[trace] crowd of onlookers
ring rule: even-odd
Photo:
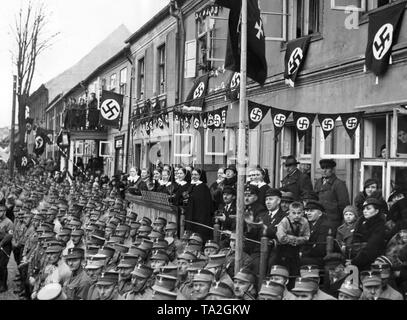
[[[241,269],[236,275],[234,269],[236,249],[236,198],[237,170],[233,165],[218,170],[216,181],[208,185],[205,172],[198,168],[164,165],[158,165],[152,170],[131,168],[129,175],[118,175],[110,179],[99,172],[71,176],[66,172],[55,171],[50,162],[30,168],[26,174],[10,179],[6,172],[1,176],[0,209],[0,291],[7,291],[7,264],[12,253],[19,267],[17,294],[24,299],[64,299],[105,300],[180,299],[184,300],[247,299],[282,300],[381,299],[402,300],[407,290],[407,215],[406,190],[395,189],[387,202],[381,195],[378,181],[371,179],[365,181],[364,190],[356,195],[352,203],[345,183],[335,176],[335,160],[321,160],[322,177],[313,184],[309,176],[298,169],[298,163],[293,156],[287,158],[285,164],[287,175],[283,178],[280,188],[269,187],[268,172],[259,167],[248,169],[247,181],[244,187],[244,241]],[[143,196],[144,191],[166,194],[169,201],[185,215],[185,234],[179,234],[180,226],[168,217],[156,217],[152,219],[130,209],[131,196]],[[268,247],[264,281],[259,283],[261,255],[260,242],[263,236],[268,238]],[[221,236],[214,241],[213,226],[219,225]]]

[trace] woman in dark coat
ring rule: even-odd
[[[185,206],[187,205],[189,196],[190,178],[189,172],[184,168],[179,168],[178,171],[176,183],[177,184],[176,188],[177,190],[175,195],[174,204],[174,205],[181,206]]]
[[[218,171],[217,176],[217,180],[210,186],[210,190],[215,210],[218,210],[220,205],[223,204],[223,195],[222,193],[224,186],[225,175],[224,174],[225,168],[220,168]]]
[[[374,198],[368,198],[363,205],[363,215],[356,224],[352,244],[350,253],[351,257],[351,264],[357,266],[360,271],[369,269],[371,264],[376,258],[384,253],[386,243],[385,238],[385,219],[384,215],[380,213],[381,206],[381,202]]]
[[[187,209],[186,214],[186,220],[188,220],[202,224],[212,228],[213,214],[213,205],[210,191],[206,183],[203,183],[202,180],[203,175],[201,170],[197,169],[193,169],[191,175],[191,183],[189,193],[189,197]],[[210,229],[192,224],[188,224],[187,228],[192,231],[200,234],[205,242],[210,239],[212,239],[213,231]]]

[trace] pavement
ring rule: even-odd
[[[16,285],[13,280],[16,276],[18,271],[16,262],[15,261],[13,254],[12,254],[9,261],[8,268],[8,291],[4,293],[0,293],[0,301],[5,300],[21,300],[12,292],[16,289]]]

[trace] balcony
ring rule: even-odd
[[[106,139],[107,137],[108,128],[103,126],[99,122],[99,109],[87,109],[86,107],[82,108],[79,106],[76,108],[69,109],[64,112],[63,121],[63,127],[70,132],[71,139],[78,140],[82,139],[91,140],[95,140]]]

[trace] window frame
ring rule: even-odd
[[[339,5],[336,5],[336,0],[331,0],[331,4],[330,6],[331,10],[344,11],[348,10],[349,6],[352,6],[350,5],[343,6]],[[358,7],[354,6],[353,10],[359,12],[366,12],[367,10],[367,1],[365,0],[360,0],[361,2],[361,7]]]
[[[282,2],[282,12],[266,11],[262,11],[260,7],[262,20],[264,21],[263,16],[282,16],[283,22],[282,20],[282,24],[281,37],[267,36],[266,34],[265,40],[268,41],[277,41],[286,42],[288,37],[288,19],[290,15],[289,12],[289,7],[288,0],[281,0]]]
[[[361,138],[360,140],[361,132],[361,126],[360,123],[354,135],[355,147],[354,145],[355,151],[353,154],[331,154],[325,153],[325,142],[324,133],[321,127],[319,128],[320,132],[320,158],[323,159],[331,159],[333,158],[342,160],[343,159],[360,159],[360,150]],[[341,123],[341,120],[337,120],[336,123]],[[330,134],[333,135],[333,132]]]
[[[392,168],[407,168],[407,164],[406,162],[398,161],[389,161],[387,162],[386,179],[386,199],[388,199],[391,193],[391,172]]]
[[[110,80],[110,86],[109,90],[111,91],[116,90],[117,86],[117,73],[113,73],[112,75],[111,73]]]
[[[205,137],[204,135],[205,142],[205,146],[204,153],[205,151],[205,156],[225,156],[228,154],[229,134],[229,130],[227,129],[224,130],[224,134],[225,135],[221,136],[225,138],[225,142],[223,152],[213,152],[208,150],[209,144],[209,131],[213,131],[210,129],[205,129]]]
[[[395,107],[393,110],[393,117],[391,120],[392,123],[391,130],[390,147],[391,145],[390,152],[390,157],[394,159],[402,159],[407,160],[407,154],[405,153],[399,153],[397,152],[398,146],[398,131],[399,127],[398,120],[399,115],[407,115],[407,107],[405,106],[404,105],[405,110],[401,109],[401,107]],[[399,156],[399,155],[403,155],[404,156]]]
[[[144,100],[145,98],[145,56],[143,56],[137,59],[137,68],[138,66],[137,75],[137,99],[140,100]],[[143,92],[142,90],[143,88]]]
[[[159,95],[165,94],[167,90],[166,85],[167,84],[166,77],[167,79],[166,63],[167,51],[166,44],[164,43],[157,47],[157,80],[158,90],[157,90]],[[163,75],[163,79],[161,79],[161,75]],[[164,51],[164,53],[161,52]]]
[[[360,166],[360,191],[363,191],[364,189],[365,176],[364,169],[366,166],[377,167],[381,167],[383,171],[383,175],[381,183],[382,183],[382,191],[383,193],[387,189],[386,180],[387,179],[386,160],[382,160],[380,161],[361,161]]]
[[[194,135],[189,133],[174,133],[174,157],[177,158],[188,158],[193,157],[194,145],[193,147],[194,141]],[[190,153],[189,154],[177,153],[177,151],[179,148],[177,141],[177,138],[181,138],[184,137],[188,137],[190,138],[189,149],[190,149]],[[180,150],[181,152],[183,151],[181,150]]]
[[[112,151],[112,145],[111,141],[99,141],[99,157],[105,158],[109,158],[113,155],[111,155]],[[108,150],[108,153],[110,154],[102,154],[102,145],[106,145]]]
[[[127,81],[128,69],[129,68],[125,67],[121,69],[119,73],[119,90],[120,94],[124,95],[126,94],[127,86]],[[123,73],[125,73],[125,78],[123,82],[123,79]]]
[[[305,14],[304,17],[302,29],[307,25],[307,32],[299,37],[298,38],[296,34],[297,26],[297,17],[298,17],[297,13],[298,5],[297,0],[290,0],[289,7],[289,17],[292,19],[289,19],[289,28],[288,41],[298,39],[302,37],[309,36],[316,37],[314,36],[319,36],[322,34],[323,16],[324,2],[322,1],[319,2],[318,19],[318,31],[310,34],[309,31],[309,6],[311,0],[303,0],[308,5],[304,6],[305,13],[308,15],[307,19]]]
[[[191,78],[195,78],[196,76],[196,65],[197,45],[197,41],[198,40],[194,39],[193,40],[189,40],[185,42],[184,67],[184,78],[186,79]],[[191,52],[192,57],[188,56]],[[192,64],[190,63],[193,62]]]

